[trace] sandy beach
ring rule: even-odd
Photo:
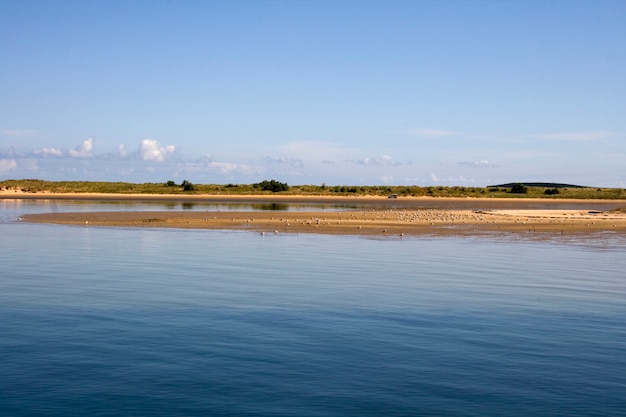
[[[161,195],[63,194],[2,192],[0,198],[95,200],[128,200],[149,201],[274,203],[278,204],[301,203],[338,205],[350,208],[330,211],[279,211],[273,210],[251,211],[163,211],[54,213],[24,215],[21,221],[86,226],[218,229],[255,231],[262,234],[299,233],[388,236],[433,235],[475,235],[498,232],[532,234],[537,237],[546,236],[582,234],[605,231],[626,234],[626,201],[617,200],[508,199],[472,198],[408,198],[389,199],[382,197],[340,197],[273,195],[254,196],[208,195]]]

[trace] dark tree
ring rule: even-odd
[[[560,192],[558,188],[554,188],[552,189],[548,189],[544,191],[544,194],[549,195],[553,195],[560,194]]]
[[[182,188],[183,186],[183,191],[193,191],[194,189],[194,188],[193,184],[186,180],[184,180],[181,184]]]
[[[253,185],[255,188],[259,188],[264,191],[279,192],[284,191],[288,191],[289,187],[287,183],[282,183],[278,181],[274,180],[265,180],[261,182]]]
[[[526,194],[528,191],[528,189],[524,184],[518,183],[515,184],[514,183],[511,189],[511,193],[518,194]]]

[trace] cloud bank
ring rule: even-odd
[[[93,158],[93,142],[94,142],[93,138],[87,138],[84,142],[75,149],[69,151],[69,156],[76,158]]]
[[[366,148],[348,147],[336,142],[308,141],[293,141],[278,145],[239,150],[237,146],[221,148],[226,154],[212,154],[191,158],[185,157],[174,144],[165,145],[155,139],[148,138],[139,140],[137,145],[129,147],[121,143],[113,145],[105,152],[96,152],[99,144],[94,138],[88,138],[70,150],[54,146],[46,146],[32,150],[0,149],[0,172],[4,177],[61,180],[156,182],[171,180],[179,182],[184,179],[203,184],[254,183],[266,179],[276,179],[290,184],[369,185],[383,184],[406,185],[484,185],[501,182],[549,179],[556,182],[593,184],[599,186],[621,186],[617,179],[606,173],[623,166],[623,152],[612,152],[601,156],[607,168],[594,173],[596,181],[589,181],[589,171],[573,170],[570,155],[532,147],[479,150],[471,152],[441,150],[437,152],[424,152],[419,146],[394,150],[404,159],[396,160],[387,149],[371,156]],[[609,131],[599,131],[574,134],[551,134],[552,140],[601,140],[613,137]],[[552,171],[540,174],[536,168],[538,161],[550,160],[555,165]],[[499,159],[506,169],[484,158],[482,154]],[[430,136],[452,132],[429,131]],[[528,172],[533,173],[533,178],[528,178]]]
[[[44,157],[61,157],[63,156],[63,152],[61,150],[53,148],[44,148],[36,150],[32,151],[36,155]]]
[[[141,159],[145,161],[150,161],[163,162],[172,155],[173,155],[176,149],[174,145],[170,145],[162,147],[158,141],[153,139],[143,139],[139,147],[139,151]]]
[[[463,166],[475,168],[491,168],[498,167],[498,165],[493,164],[486,160],[482,160],[480,161],[469,162],[467,161],[458,162],[457,164],[461,166]]]
[[[354,163],[359,165],[372,166],[395,166],[400,164],[396,162],[391,156],[387,155],[383,155],[382,157],[367,157],[360,159],[351,161]]]

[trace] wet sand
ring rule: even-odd
[[[134,195],[32,194],[27,198],[52,199],[58,198],[78,200],[140,200],[151,201],[276,203],[280,204],[299,203],[348,205],[351,209],[336,211],[190,211],[51,213],[25,215],[22,221],[87,226],[172,228],[246,230],[264,234],[295,233],[395,236],[426,235],[476,235],[499,232],[532,234],[536,236],[572,235],[608,231],[626,234],[626,212],[614,210],[626,207],[626,201],[592,200],[460,198],[409,198],[388,199],[384,197],[269,196],[179,195]]]

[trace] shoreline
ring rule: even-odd
[[[314,207],[306,211],[257,210],[239,211],[223,211],[209,210],[96,212],[27,214],[20,219],[25,222],[84,226],[173,228],[253,231],[261,233],[305,233],[376,236],[445,235],[478,235],[488,233],[531,233],[535,236],[576,235],[609,231],[626,235],[626,200],[592,200],[513,198],[458,198],[402,197],[395,199],[378,196],[249,195],[165,195],[78,193],[34,193],[2,192],[0,199],[104,201],[129,201],[193,203],[306,204],[335,204],[339,210],[327,211]]]
[[[414,210],[362,210],[315,212],[247,211],[162,211],[51,213],[25,215],[21,220],[27,222],[56,224],[89,227],[173,228],[192,229],[256,231],[262,234],[295,233],[378,236],[443,235],[479,235],[487,233],[531,233],[536,237],[541,236],[576,235],[610,231],[614,233],[626,234],[626,214],[583,210],[465,210],[418,209]]]
[[[196,202],[271,202],[288,203],[292,202],[329,203],[385,203],[391,206],[407,206],[424,205],[431,206],[456,206],[460,205],[466,207],[508,203],[514,206],[556,206],[572,204],[583,205],[613,205],[617,207],[626,207],[626,200],[600,199],[531,198],[519,197],[435,197],[423,196],[419,197],[403,196],[392,199],[385,196],[359,195],[270,194],[149,194],[127,193],[56,193],[44,191],[36,192],[28,192],[13,190],[0,190],[0,200],[22,199],[29,200],[78,200],[91,201],[95,200],[108,201],[149,201]]]

